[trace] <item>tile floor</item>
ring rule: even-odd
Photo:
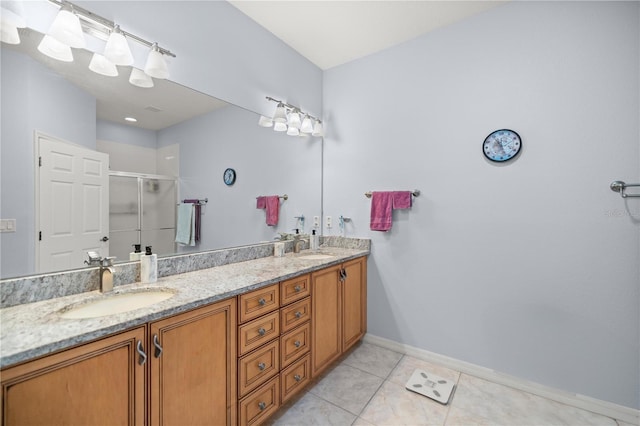
[[[367,343],[361,343],[332,368],[316,380],[309,388],[282,407],[268,422],[271,426],[334,425],[374,426],[421,425],[473,426],[488,425],[523,426],[572,425],[633,426],[607,417],[565,405],[534,395],[465,374]],[[444,378],[456,381],[456,388],[447,406],[405,389],[406,382],[417,367]]]

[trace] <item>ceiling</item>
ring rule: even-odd
[[[343,0],[306,0],[290,1],[254,0],[229,0],[230,3],[320,68],[325,70],[365,56],[409,40],[423,34],[464,19],[505,3],[506,1],[496,1],[474,0],[469,1],[447,0],[383,0],[361,0],[357,1]]]

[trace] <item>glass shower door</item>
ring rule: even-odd
[[[142,207],[141,218],[141,240],[144,246],[152,245],[154,253],[161,255],[166,254],[171,254],[176,252],[175,240],[175,232],[177,200],[177,187],[175,179],[149,178],[141,178],[141,203]]]

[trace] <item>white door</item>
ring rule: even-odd
[[[37,242],[36,257],[37,271],[41,273],[82,267],[87,258],[86,251],[97,251],[103,256],[107,256],[109,252],[108,236],[109,232],[109,196],[108,155],[43,135],[36,134],[39,158],[37,186],[36,238]]]

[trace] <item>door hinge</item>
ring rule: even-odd
[[[39,167],[42,167],[42,158],[43,157],[39,156],[39,162],[38,160],[39,164]]]
[[[39,241],[42,241],[42,231],[39,231]]]

